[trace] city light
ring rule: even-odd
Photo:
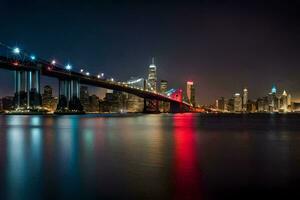
[[[35,60],[36,58],[36,56],[35,55],[31,55],[30,58],[31,60]]]
[[[54,61],[53,59],[51,62],[52,65],[55,65],[56,63],[55,59]]]
[[[99,75],[97,75],[97,78],[100,79],[102,77]]]
[[[112,83],[114,80],[112,77],[111,79]]]
[[[83,73],[85,71],[82,69],[80,69],[80,73]]]
[[[16,46],[13,50],[14,55],[15,54],[19,54],[20,53],[20,49],[17,47]]]
[[[91,74],[88,72],[86,72],[86,75],[89,76]]]
[[[101,77],[104,77],[104,73],[101,73]]]
[[[68,70],[71,70],[72,68],[73,67],[69,64],[67,64],[65,68]]]

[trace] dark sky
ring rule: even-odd
[[[194,80],[196,85],[197,99],[199,103],[211,103],[220,96],[230,97],[233,93],[242,91],[244,86],[248,87],[251,99],[268,93],[273,83],[277,85],[280,91],[285,89],[295,97],[300,99],[300,50],[300,30],[299,3],[284,1],[215,1],[211,0],[203,1],[183,1],[176,3],[176,1],[147,1],[63,1],[29,0],[25,1],[7,0],[1,0],[0,25],[0,41],[10,45],[18,44],[21,48],[35,52],[38,56],[50,59],[54,57],[63,63],[71,62],[73,66],[79,69],[83,66],[93,73],[103,72],[121,80],[126,80],[131,76],[146,76],[151,57],[155,56],[158,69],[158,77],[169,81],[170,87],[184,87],[184,83],[188,80]],[[0,84],[7,87],[0,89],[0,95],[10,94],[9,88],[13,88],[13,73],[1,69],[0,74]],[[57,83],[55,79],[47,79],[44,83]]]

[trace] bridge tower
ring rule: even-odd
[[[15,104],[17,109],[30,110],[35,109],[41,105],[40,84],[40,70],[16,70],[15,73]]]
[[[72,80],[74,79],[67,80],[59,79],[59,99],[57,107],[57,112],[83,112],[83,107],[80,102],[79,96],[80,92],[80,84],[79,80]]]

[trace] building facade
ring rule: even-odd
[[[194,106],[196,105],[195,96],[195,91],[194,82],[192,81],[188,81],[186,84],[186,93],[188,102]]]
[[[154,91],[156,92],[157,90],[157,68],[154,62],[154,58],[152,58],[152,64],[150,65],[148,71],[149,69],[148,76],[148,88],[149,90]]]

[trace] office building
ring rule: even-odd
[[[244,112],[247,111],[248,96],[248,92],[247,88],[244,88],[243,93],[243,110]]]
[[[148,80],[148,89],[152,91],[157,91],[157,68],[154,62],[154,58],[152,58],[152,63],[149,67]]]
[[[242,110],[242,98],[240,94],[238,93],[237,92],[234,96],[234,112],[241,112]]]
[[[161,80],[160,83],[160,93],[165,94],[167,91],[168,83],[169,82],[165,80]]]
[[[195,98],[195,89],[193,81],[187,81],[186,89],[186,93],[188,102],[194,106],[196,105]]]
[[[88,87],[86,86],[81,85],[80,88],[80,100],[81,104],[83,107],[84,111],[89,111],[89,96]]]

